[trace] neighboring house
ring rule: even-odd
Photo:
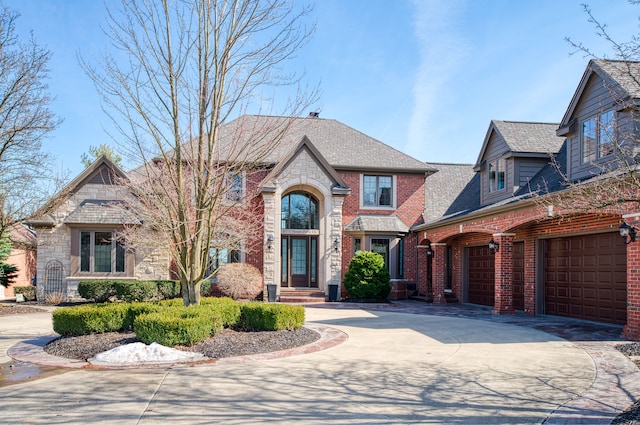
[[[14,297],[14,292],[13,287],[18,286],[32,286],[32,280],[36,275],[36,243],[37,241],[35,233],[21,224],[14,224],[9,231],[9,238],[12,244],[12,250],[6,262],[8,264],[16,266],[18,269],[17,277],[11,285],[7,288],[0,286],[0,299]]]
[[[457,199],[443,215],[412,228],[419,236],[419,243],[427,248],[420,251],[419,263],[429,263],[430,275],[418,282],[418,286],[432,293],[434,302],[445,302],[447,294],[452,294],[463,302],[490,306],[497,314],[512,313],[517,309],[530,314],[548,314],[625,325],[623,335],[633,339],[640,339],[640,280],[632,266],[640,261],[640,250],[621,239],[618,226],[625,221],[637,226],[638,211],[619,206],[602,211],[578,213],[568,216],[555,214],[562,205],[545,208],[532,196],[532,191],[541,194],[565,190],[563,174],[572,181],[584,181],[602,173],[601,165],[613,158],[612,138],[632,133],[640,87],[628,74],[640,75],[640,64],[627,64],[620,62],[595,60],[590,62],[560,124],[521,123],[492,121],[475,166],[476,175],[458,195]],[[612,131],[614,121],[617,129],[621,132]]]
[[[435,170],[422,162],[335,120],[322,119],[312,114],[305,118],[291,118],[246,115],[227,124],[222,128],[221,146],[249,143],[247,136],[256,130],[280,128],[279,122],[290,119],[286,133],[277,148],[261,161],[264,171],[242,176],[233,185],[239,194],[257,192],[263,213],[261,234],[253,241],[245,241],[245,249],[220,252],[212,248],[212,270],[229,261],[242,261],[257,266],[263,273],[265,285],[277,284],[277,297],[282,300],[291,299],[304,290],[326,296],[331,284],[340,285],[353,255],[360,249],[379,252],[384,258],[392,279],[394,297],[404,297],[406,283],[415,283],[417,278],[417,234],[408,232],[411,227],[423,222],[425,177]],[[128,196],[113,177],[128,178],[125,173],[105,158],[101,158],[52,199],[29,223],[38,231],[38,281],[43,288],[49,285],[48,263],[62,268],[62,275],[71,292],[82,279],[108,278],[149,279],[169,277],[169,260],[152,255],[145,257],[122,246],[110,236],[124,223],[135,224],[137,218],[117,216],[109,205]]]

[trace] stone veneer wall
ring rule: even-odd
[[[67,279],[69,296],[77,295],[77,285],[80,280],[87,279],[95,279],[95,277],[84,277],[70,276],[71,244],[71,230],[63,221],[85,200],[112,200],[123,199],[127,194],[123,188],[115,185],[95,184],[85,184],[55,210],[51,214],[55,221],[54,227],[50,228],[45,227],[36,229],[38,236],[37,269],[38,294],[43,297],[46,267],[47,263],[52,260],[59,260],[64,268],[64,274]],[[126,278],[143,280],[164,279],[169,279],[169,258],[167,254],[156,252],[147,253],[142,250],[135,255],[134,276]],[[92,225],[88,224],[86,229],[91,229]]]
[[[265,287],[269,284],[277,284],[279,294],[280,288],[279,276],[280,271],[281,237],[280,221],[281,209],[280,201],[283,195],[293,190],[300,190],[308,192],[317,197],[320,203],[320,220],[318,244],[319,255],[318,266],[318,275],[319,289],[328,294],[328,285],[340,285],[342,278],[342,249],[333,249],[333,241],[337,238],[342,241],[342,208],[344,195],[332,195],[331,188],[334,183],[325,171],[307,150],[301,150],[289,163],[287,167],[278,175],[275,184],[276,189],[274,193],[263,192],[264,210],[264,242],[270,235],[274,237],[273,248],[264,250],[264,261],[263,272]]]

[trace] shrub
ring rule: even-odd
[[[361,251],[354,256],[350,262],[348,270],[345,274],[344,279],[344,285],[348,293],[350,298],[373,299],[386,299],[391,291],[390,278],[389,274],[385,266],[383,257],[377,253]]]
[[[157,292],[157,285],[155,281],[147,281],[143,280],[139,281],[117,280],[111,282],[115,292],[117,299],[127,302],[144,301],[150,300],[156,296]]]
[[[218,312],[222,321],[223,326],[227,327],[231,327],[237,324],[241,314],[241,308],[239,304],[231,298],[225,297],[220,298],[214,297],[206,297],[201,299],[201,305],[210,308],[212,308]]]
[[[297,306],[277,304],[251,303],[241,304],[241,313],[238,325],[239,329],[254,331],[262,331],[291,330],[298,329],[304,325],[305,315],[303,306]]]
[[[51,293],[47,293],[45,296],[45,300],[46,304],[53,305],[58,305],[65,301],[66,297],[64,293],[62,292],[53,292]]]
[[[130,306],[127,304],[100,304],[96,305],[87,305],[57,309],[52,314],[54,331],[63,336],[70,335],[83,335],[96,333],[113,332],[124,329],[126,319]]]
[[[162,312],[142,314],[135,319],[134,326],[136,337],[141,341],[147,344],[154,342],[167,346],[184,345],[192,345],[202,341],[212,335],[218,327],[221,327],[219,316],[216,323],[215,315],[210,312],[199,311],[202,309],[183,308],[185,309],[172,308]]]
[[[15,295],[19,294],[23,295],[26,301],[35,301],[36,299],[36,288],[33,286],[14,286],[13,289],[14,289],[14,293]]]
[[[180,296],[180,282],[175,280],[156,280],[158,297],[162,299],[172,299],[176,298]]]
[[[201,282],[201,286],[200,290],[201,296],[206,297],[210,296],[211,295],[212,285],[211,281],[209,279],[205,279]]]
[[[115,295],[115,290],[112,285],[113,281],[103,280],[88,280],[86,281],[82,281],[78,283],[78,292],[81,297],[89,300],[93,300],[98,303],[102,303],[106,302]]]
[[[255,267],[249,264],[241,263],[227,263],[217,272],[217,286],[221,293],[234,299],[255,299],[263,290],[263,280],[260,271]]]

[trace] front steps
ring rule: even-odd
[[[293,289],[281,288],[280,297],[280,302],[285,303],[322,303],[326,301],[325,293],[324,292],[314,288],[310,289]]]

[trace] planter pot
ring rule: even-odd
[[[268,284],[267,287],[268,302],[276,302],[277,294],[277,285],[273,284]]]
[[[338,285],[329,285],[329,302],[337,302],[338,300]]]

